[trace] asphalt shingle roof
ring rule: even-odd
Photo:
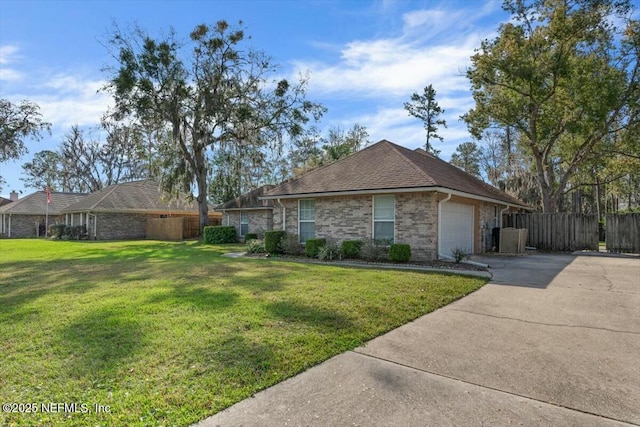
[[[164,212],[168,213],[185,212],[198,212],[197,203],[193,201],[189,202],[183,197],[169,201],[164,200],[163,194],[158,183],[152,180],[143,180],[111,185],[88,195],[79,202],[67,207],[64,211],[68,213],[77,212],[141,212]]]
[[[0,213],[9,214],[45,215],[47,211],[47,199],[45,191],[38,191],[16,201],[0,207]],[[69,206],[78,202],[87,197],[87,194],[81,193],[55,192],[51,192],[51,202],[48,207],[48,211],[49,215],[60,215]]]
[[[273,200],[260,200],[259,197],[263,196],[264,193],[274,188],[274,185],[264,185],[251,191],[236,198],[226,202],[216,207],[216,210],[239,209],[273,208]]]
[[[421,149],[411,150],[395,144],[385,139],[358,152],[338,161],[311,171],[281,185],[265,193],[265,197],[273,197],[291,195],[312,195],[316,193],[326,193],[377,190],[393,190],[417,188],[441,187],[525,207],[524,203],[515,198]]]

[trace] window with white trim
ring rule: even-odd
[[[395,197],[392,195],[373,196],[373,240],[389,241],[393,244],[394,239],[395,219]]]
[[[246,211],[241,211],[240,216],[240,236],[244,236],[248,233],[249,229],[249,225],[248,212]]]
[[[301,243],[304,243],[308,239],[315,237],[315,199],[306,199],[304,200],[299,200],[298,209],[299,231],[299,238]]]

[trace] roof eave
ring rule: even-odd
[[[260,207],[247,207],[227,208],[215,208],[214,210],[219,212],[232,211],[256,210],[273,210],[274,206],[264,206]]]
[[[483,196],[439,186],[424,186],[420,187],[410,187],[382,189],[350,190],[329,192],[307,193],[301,193],[263,196],[259,197],[260,200],[294,199],[303,198],[340,196],[359,195],[373,195],[378,194],[401,193],[430,192],[440,192],[468,198],[516,208],[532,210],[529,206],[499,199]]]

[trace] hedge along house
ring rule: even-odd
[[[274,228],[299,235],[301,241],[314,237],[323,237],[336,240],[367,239],[381,240],[411,244],[412,260],[425,261],[452,258],[454,250],[462,250],[468,253],[480,253],[490,248],[491,228],[500,225],[501,214],[506,211],[528,209],[524,203],[470,175],[458,168],[419,149],[414,151],[383,140],[343,159],[312,171],[266,192],[261,199],[274,202],[273,218]]]
[[[22,238],[46,236],[46,225],[65,224],[65,217],[63,210],[87,197],[85,193],[51,192],[50,197],[50,203],[47,203],[47,195],[45,191],[38,191],[21,199],[17,198],[17,193],[12,193],[13,202],[0,206],[0,235],[10,238]]]
[[[273,230],[273,200],[261,200],[260,198],[268,191],[276,187],[272,185],[264,185],[216,207],[216,211],[222,212],[222,225],[235,227],[239,237],[243,238],[248,233],[254,233],[263,239],[264,231]]]
[[[89,238],[97,240],[138,239],[146,239],[146,231],[147,219],[152,218],[187,217],[198,223],[198,209],[196,201],[188,201],[184,196],[171,200],[166,200],[157,182],[150,180],[140,180],[131,182],[111,185],[88,195],[80,201],[64,209],[66,225],[82,225],[86,226]],[[220,214],[211,212],[209,219],[211,224],[219,224]]]

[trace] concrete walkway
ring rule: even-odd
[[[335,357],[201,422],[201,426],[308,426],[471,425],[570,425],[580,426],[640,424],[640,259],[537,254],[520,257],[495,257],[479,259],[491,265],[494,276],[491,282],[471,295],[375,339],[362,347]]]

